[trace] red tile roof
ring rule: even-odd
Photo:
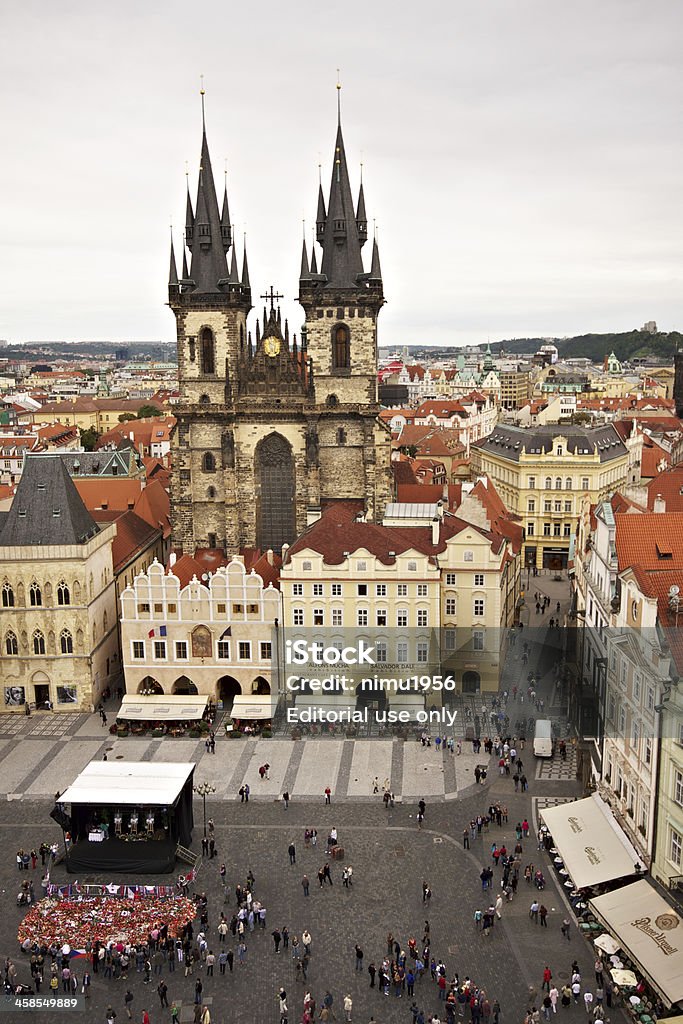
[[[660,468],[662,461],[666,467],[671,466],[671,455],[667,452],[651,438],[645,436],[644,438],[640,471],[641,479],[648,480],[658,476],[662,471]]]
[[[666,512],[683,512],[683,465],[678,465],[660,474],[650,481],[647,488],[648,492],[647,505],[651,511],[654,507],[654,502],[658,494],[662,496],[666,504]]]
[[[647,572],[669,570],[675,568],[683,568],[683,512],[649,513],[638,515],[622,515],[618,516],[615,542],[620,570],[636,566]]]
[[[161,536],[160,531],[143,520],[131,510],[122,513],[109,509],[107,510],[93,510],[91,514],[96,522],[115,522],[117,531],[112,548],[114,571],[118,573],[142,552],[152,545]]]
[[[397,489],[397,501],[404,503],[435,503],[439,501],[443,501],[444,485],[440,484],[429,484],[399,483]],[[448,484],[447,489],[447,507],[453,511],[461,501],[462,484]]]
[[[322,554],[326,563],[330,565],[341,564],[349,553],[364,548],[385,565],[394,564],[397,555],[413,550],[426,555],[432,560],[446,548],[446,541],[466,529],[473,529],[491,542],[493,550],[498,554],[506,539],[499,533],[495,533],[466,522],[453,515],[448,515],[442,520],[439,541],[433,545],[431,527],[395,527],[354,521],[350,521],[346,510],[335,505],[298,538],[289,550],[288,555],[310,549]]]

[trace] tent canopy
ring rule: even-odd
[[[209,700],[209,696],[167,695],[124,695],[120,710],[117,715],[117,719],[122,720],[147,721],[195,721],[202,718]]]
[[[273,700],[271,696],[245,695],[238,695],[234,698],[230,717],[242,720],[268,720],[273,718],[274,714]]]
[[[683,920],[669,904],[662,898],[648,881],[643,879],[589,901],[591,908],[599,920],[616,935],[622,948],[638,966],[640,970],[669,1007],[683,1000]]]
[[[591,797],[547,808],[540,812],[543,820],[551,832],[554,843],[576,888],[590,887],[611,880],[637,874],[636,865],[640,865],[639,855],[619,827],[609,807],[596,793]]]
[[[168,806],[174,804],[194,770],[195,765],[190,763],[113,762],[91,762],[59,798],[59,803],[75,805],[122,806]]]

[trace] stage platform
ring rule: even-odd
[[[170,873],[174,870],[176,862],[175,854],[177,845],[176,841],[168,840],[147,840],[127,841],[111,838],[101,842],[79,841],[71,846],[66,863],[69,874],[88,872],[93,872],[99,874],[117,872],[144,874]]]

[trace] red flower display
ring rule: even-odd
[[[175,937],[180,934],[184,925],[196,917],[196,906],[191,899],[184,897],[160,897],[148,896],[135,899],[82,896],[65,898],[49,897],[41,900],[34,905],[23,919],[17,933],[20,945],[27,939],[49,947],[53,943],[58,946],[68,943],[74,951],[84,949],[87,941],[106,944],[112,941],[129,942],[133,945],[147,941],[149,933],[156,925],[167,924],[169,936]]]

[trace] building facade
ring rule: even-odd
[[[272,645],[281,616],[279,590],[255,571],[247,571],[242,559],[235,557],[228,564],[211,573],[203,572],[201,566],[186,555],[167,572],[156,560],[144,573],[139,573],[121,595],[121,636],[126,689],[128,693],[193,694],[206,695],[229,706],[237,694],[277,694],[279,680],[272,668],[278,661]]]
[[[246,322],[253,303],[246,254],[238,272],[226,193],[219,211],[207,141],[203,134],[199,183],[194,209],[188,194],[185,240],[192,258],[188,269],[185,253],[179,279],[172,249],[168,302],[176,318],[180,399],[174,411],[178,421],[173,437],[173,501],[174,546],[186,554],[198,547],[221,548],[234,553],[245,547],[276,548],[293,541],[306,524],[307,510],[333,498],[361,500],[370,516],[381,515],[390,493],[389,434],[377,418],[377,318],[384,301],[378,246],[374,240],[370,271],[364,269],[361,250],[368,238],[363,185],[354,208],[341,128],[337,126],[333,169],[327,205],[320,187],[316,223],[316,243],[321,247],[320,270],[315,250],[310,261],[304,241],[298,295],[305,314],[305,328],[299,342],[282,323],[273,290],[253,341]]]
[[[489,436],[473,444],[471,450],[473,472],[490,477],[507,508],[521,518],[525,531],[524,566],[560,570],[567,567],[570,546],[579,512],[579,502],[584,495],[594,505],[625,483],[628,477],[629,451],[614,427],[610,425],[595,429],[547,425],[526,430],[517,427],[499,424]]]
[[[116,596],[112,547],[116,537],[116,524],[98,525],[88,513],[58,454],[28,455],[10,511],[0,516],[0,668],[4,690],[3,712],[24,712],[24,703],[60,711],[92,711],[107,688],[114,689],[120,681]]]

